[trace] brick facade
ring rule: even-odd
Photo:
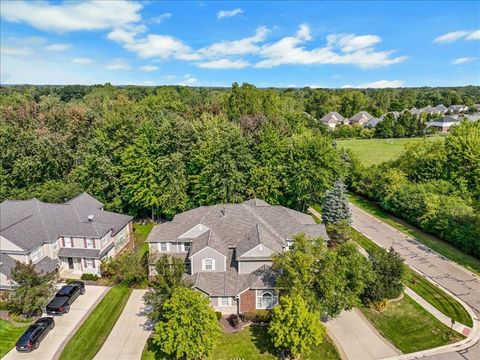
[[[254,290],[247,290],[240,295],[240,312],[242,313],[255,311],[256,309],[256,291]]]

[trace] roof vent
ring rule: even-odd
[[[95,216],[91,214],[91,215],[88,216],[88,220],[89,222],[93,222],[94,217]]]

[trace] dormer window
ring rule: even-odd
[[[202,270],[207,271],[211,271],[215,270],[215,260],[211,258],[207,258],[202,260]]]

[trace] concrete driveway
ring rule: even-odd
[[[359,310],[355,309],[351,311],[344,311],[336,318],[325,323],[328,333],[334,342],[342,349],[347,360],[370,360],[386,358],[401,354],[402,353],[380,335],[362,314]]]
[[[2,359],[6,360],[15,359],[28,359],[45,360],[54,358],[57,351],[65,340],[75,333],[77,329],[88,313],[93,307],[104,295],[109,288],[101,286],[87,286],[85,294],[78,297],[72,305],[69,313],[61,316],[55,316],[55,327],[42,341],[38,349],[30,353],[18,353],[14,348]]]
[[[134,290],[131,295],[122,313],[101,349],[94,358],[96,360],[111,360],[115,359],[124,360],[130,360],[141,359],[141,355],[144,347],[151,332],[149,327],[146,324],[147,319],[145,313],[145,305],[143,299],[146,290]]]

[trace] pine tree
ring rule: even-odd
[[[334,184],[334,186],[331,190],[327,191],[322,205],[322,221],[326,224],[333,224],[345,220],[351,225],[351,212],[349,207],[348,200],[346,194],[345,187],[341,179],[338,179]]]

